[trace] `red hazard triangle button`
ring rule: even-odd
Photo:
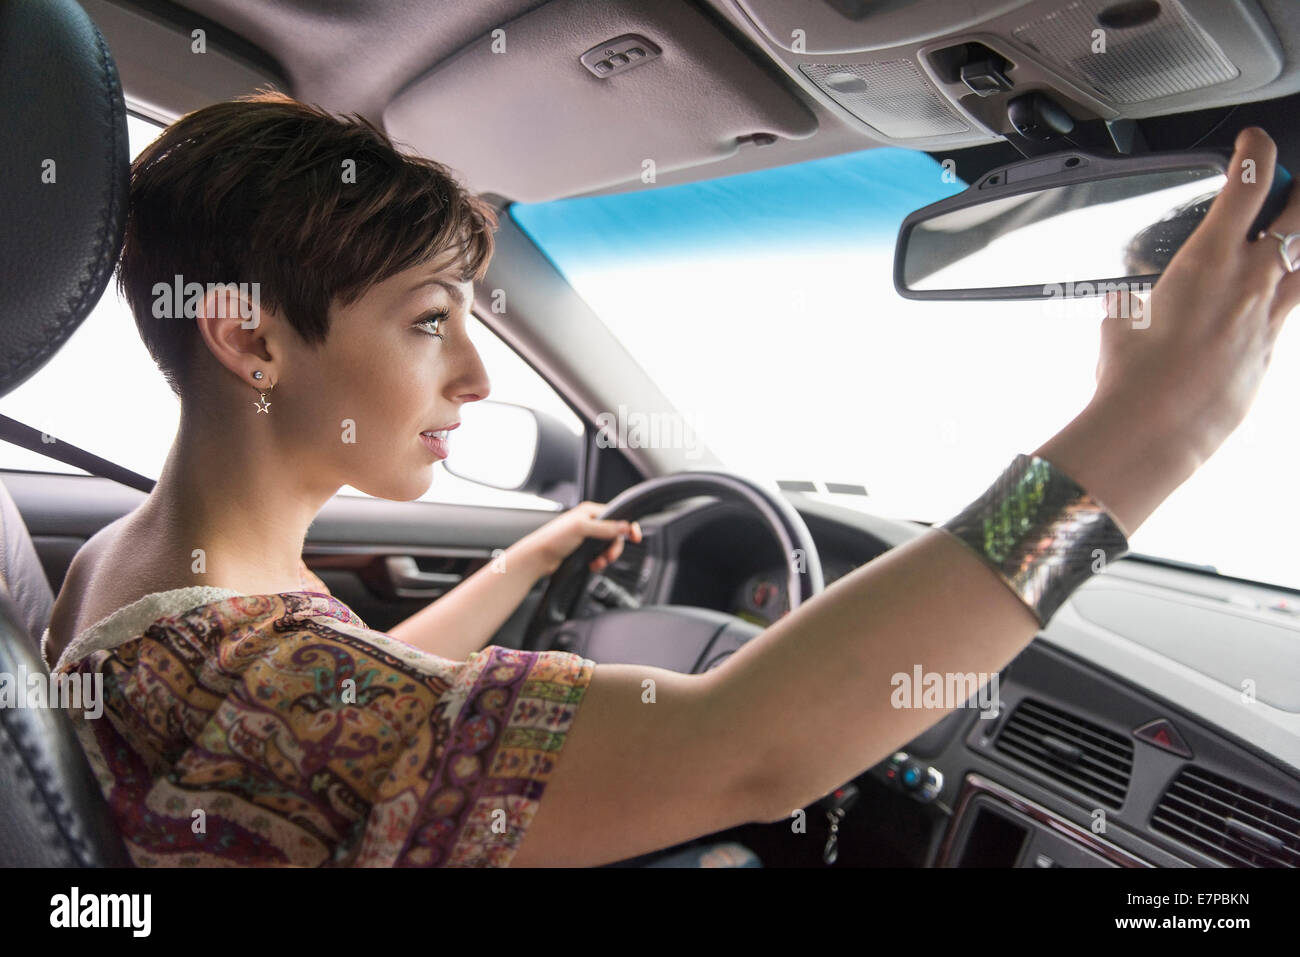
[[[1164,750],[1189,759],[1193,757],[1192,752],[1182,737],[1167,719],[1157,719],[1136,729],[1132,733],[1136,737]]]

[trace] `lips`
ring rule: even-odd
[[[419,434],[424,445],[439,459],[447,458],[448,452],[448,433],[458,427],[460,423],[456,422],[448,426],[438,429],[427,430]]]

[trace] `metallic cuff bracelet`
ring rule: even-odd
[[[1045,625],[1062,603],[1087,579],[1128,552],[1127,538],[1110,514],[1071,478],[1041,458],[1021,454],[981,497],[940,528],[957,538],[980,556]]]

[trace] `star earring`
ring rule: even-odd
[[[269,415],[269,403],[266,397],[273,387],[273,385],[266,387],[265,391],[260,390],[260,400],[254,404],[258,413],[265,413]],[[259,370],[255,370],[251,376],[256,380],[260,380],[264,378],[264,374]]]

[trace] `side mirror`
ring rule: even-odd
[[[583,441],[556,417],[525,406],[483,399],[461,407],[461,427],[451,437],[448,456],[443,463],[448,472],[460,478],[493,488],[529,493],[571,505],[576,504]]]
[[[989,171],[963,192],[912,213],[902,223],[896,248],[894,278],[896,290],[905,298],[939,300],[1032,299],[1094,295],[1155,281],[1201,220],[1226,181],[1228,157],[1212,151],[1167,153],[1113,158],[1072,151],[1040,156]],[[1250,234],[1269,226],[1285,204],[1292,177],[1278,165],[1267,201]]]

